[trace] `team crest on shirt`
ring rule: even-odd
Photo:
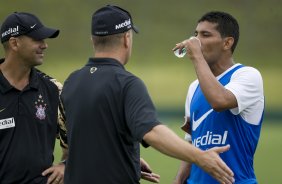
[[[44,120],[46,118],[46,114],[45,112],[47,105],[44,101],[42,96],[41,93],[38,97],[38,98],[35,102],[36,113],[36,117],[41,120]]]

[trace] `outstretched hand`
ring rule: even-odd
[[[234,183],[234,174],[232,171],[219,156],[219,154],[227,151],[230,149],[230,145],[225,145],[227,146],[219,147],[215,147],[203,152],[198,158],[197,164],[204,170],[221,183],[224,184],[230,184]]]
[[[152,171],[149,165],[144,159],[140,158],[141,172],[141,178],[148,181],[155,183],[159,183],[160,177],[161,176],[157,174],[152,172]]]

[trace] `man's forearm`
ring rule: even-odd
[[[197,162],[196,157],[202,152],[200,149],[196,148],[192,145],[183,140],[179,137],[172,131],[164,125],[158,125],[152,129],[149,133],[145,134],[144,138],[143,139],[150,145],[161,152],[167,155],[181,160],[185,160],[186,162],[190,162],[194,163]]]

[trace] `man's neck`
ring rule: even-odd
[[[5,78],[9,81],[9,83],[17,89],[19,90],[23,90],[25,86],[26,86],[29,84],[29,80],[31,69],[31,68],[21,65],[18,62],[4,59],[6,60],[0,65],[0,69]]]
[[[217,76],[221,74],[231,67],[235,64],[232,58],[229,59],[225,61],[227,62],[218,62],[213,64],[209,64],[209,66],[211,70],[215,77],[216,76]]]
[[[116,60],[123,65],[125,65],[125,60],[123,56],[117,52],[95,52],[94,57],[97,58],[112,58]]]

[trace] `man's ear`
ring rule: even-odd
[[[124,37],[124,45],[126,48],[130,47],[130,34],[131,33],[127,32],[125,33],[123,39]]]
[[[231,50],[232,45],[233,47],[234,42],[234,38],[232,37],[227,37],[225,38],[224,39],[224,47],[223,45],[224,50]]]
[[[17,38],[13,37],[11,37],[8,41],[8,47],[13,50],[17,50],[18,48],[18,42]]]

